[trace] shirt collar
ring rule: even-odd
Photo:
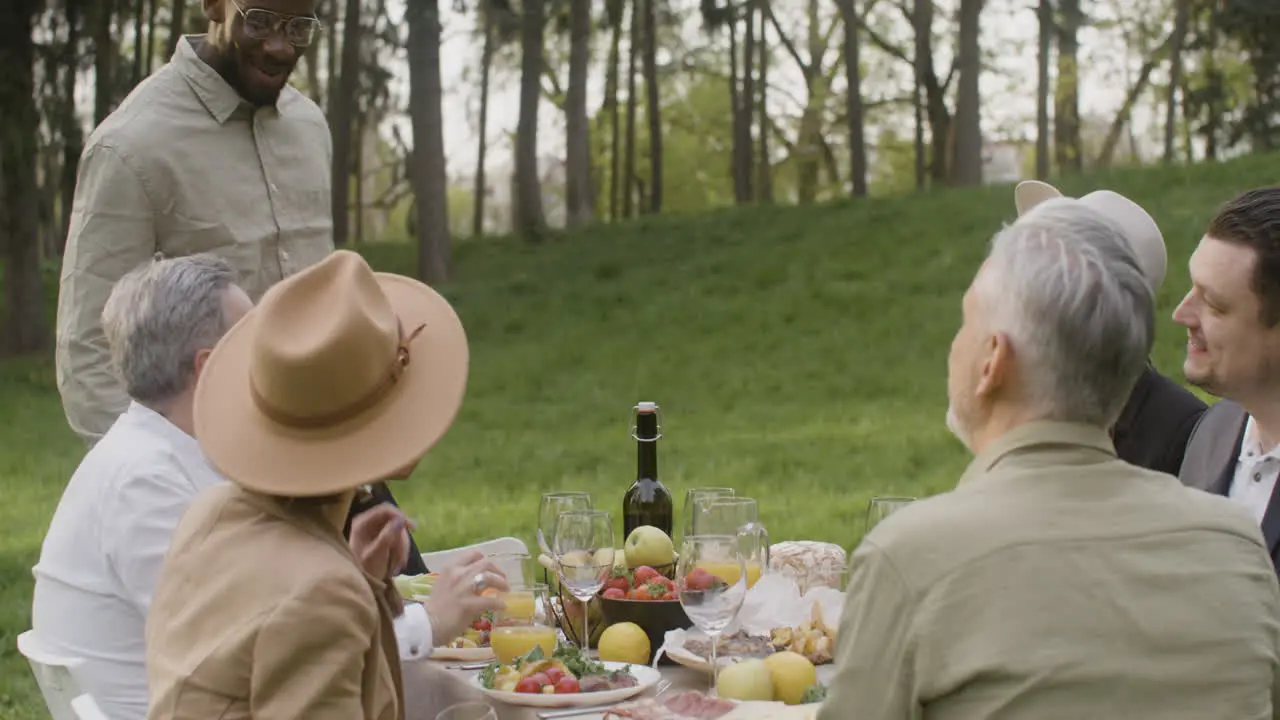
[[[177,45],[171,62],[195,93],[203,105],[219,124],[223,124],[243,107],[247,111],[254,110],[218,72],[200,58],[196,51],[196,47],[206,42],[207,35],[183,35]]]
[[[1245,462],[1254,462],[1266,458],[1280,459],[1280,446],[1269,448],[1264,448],[1258,435],[1256,423],[1253,415],[1248,415],[1243,434],[1238,461]]]
[[[139,426],[163,437],[170,443],[185,457],[197,457],[203,460],[204,456],[197,440],[175,425],[167,418],[153,410],[132,400],[125,414]]]
[[[1054,421],[1033,421],[1019,425],[990,443],[986,449],[974,458],[959,481],[958,486],[977,480],[989,473],[995,466],[1008,457],[1034,448],[1061,447],[1091,448],[1115,456],[1114,443],[1103,428],[1086,424]]]

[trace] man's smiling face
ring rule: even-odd
[[[210,21],[223,25],[226,44],[222,49],[228,64],[224,75],[242,97],[253,105],[262,106],[274,104],[301,56],[311,42],[318,23],[315,17],[317,0],[205,0],[206,15]]]

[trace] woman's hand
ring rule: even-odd
[[[352,520],[349,543],[353,553],[364,571],[376,578],[386,580],[396,576],[406,564],[409,546],[409,530],[413,528],[412,522],[394,505],[384,503],[359,514]]]
[[[433,583],[430,595],[424,604],[432,626],[433,645],[441,646],[460,636],[467,628],[485,612],[502,610],[505,606],[497,594],[481,594],[487,587],[502,592],[509,588],[505,575],[479,551],[467,552],[455,565],[439,571],[440,577]],[[476,584],[477,579],[483,580],[483,587],[477,588]]]

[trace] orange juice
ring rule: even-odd
[[[555,651],[557,644],[556,629],[545,626],[506,626],[493,628],[490,637],[490,645],[498,660],[504,664],[533,650],[535,646],[540,647],[545,656],[549,657]]]
[[[717,577],[730,585],[735,584],[741,577],[740,570],[736,564],[707,562],[709,563],[698,563],[697,566],[705,570],[712,575]],[[746,563],[747,586],[751,587],[758,581],[762,574],[762,569],[759,561]]]
[[[511,591],[503,594],[502,599],[506,606],[505,610],[500,612],[501,617],[505,619],[519,619],[532,620],[535,615],[536,606],[535,595],[533,591]]]

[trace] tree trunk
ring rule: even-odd
[[[1170,50],[1169,86],[1167,93],[1164,135],[1163,162],[1169,164],[1173,162],[1175,153],[1176,122],[1177,98],[1178,91],[1182,84],[1182,50],[1189,23],[1190,0],[1176,0],[1175,23]]]
[[[522,27],[522,60],[515,165],[517,191],[516,214],[516,226],[529,242],[539,242],[545,233],[545,218],[543,210],[539,172],[537,139],[539,106],[541,95],[541,80],[544,68],[543,41],[545,21],[543,0],[524,0]]]
[[[610,151],[609,196],[608,213],[611,221],[616,221],[618,217],[619,174],[621,170],[621,155],[619,105],[618,94],[619,78],[620,48],[625,2],[619,0],[614,7],[615,12],[612,17],[612,33],[606,78],[606,99],[609,109],[610,133]]]
[[[983,182],[983,140],[981,126],[979,83],[981,72],[981,54],[979,32],[979,22],[984,0],[961,0],[959,14],[958,51],[959,59],[959,74],[955,118],[955,149],[953,183],[962,186],[976,186]]]
[[[915,128],[915,170],[917,191],[925,188],[928,163],[926,159],[926,150],[924,138],[925,120],[929,98],[926,85],[926,74],[931,71],[931,33],[933,6],[931,0],[915,0],[912,13],[914,48],[913,60],[914,90],[913,96]]]
[[[1173,41],[1173,34],[1164,43],[1153,51],[1141,67],[1137,78],[1128,91],[1108,131],[1096,162],[1097,167],[1110,167],[1125,128],[1129,122],[1133,108],[1146,89],[1152,72],[1165,52],[1169,49]]]
[[[851,196],[855,198],[865,197],[868,193],[864,123],[861,93],[860,44],[856,0],[843,0],[840,4],[845,34],[844,57],[848,88],[846,94],[846,110],[849,139]]]
[[[77,86],[80,49],[81,7],[83,0],[65,0],[64,10],[68,29],[67,43],[63,60],[63,96],[65,101],[62,105],[61,132],[63,143],[63,159],[60,176],[60,207],[59,238],[57,244],[57,254],[61,257],[69,228],[71,207],[73,202],[79,158],[83,148],[83,132],[74,101]]]
[[[341,59],[341,71],[330,117],[333,149],[332,186],[333,240],[336,247],[346,246],[349,238],[350,211],[349,207],[351,168],[352,128],[360,78],[360,0],[346,0]],[[430,8],[419,12],[431,13]],[[419,218],[420,223],[430,221]]]
[[[153,70],[154,64],[155,37],[158,7],[157,6],[158,0],[147,0],[147,18],[146,41],[144,49],[144,65],[145,71],[144,75],[149,76]]]
[[[1039,180],[1047,180],[1050,170],[1050,135],[1048,101],[1051,90],[1049,69],[1053,30],[1053,13],[1052,0],[1040,0],[1037,7],[1038,35],[1037,111],[1036,162],[1035,177]]]
[[[114,106],[115,73],[118,63],[117,47],[112,32],[112,25],[116,10],[116,0],[91,0],[94,11],[91,15],[94,29],[95,87],[94,112],[94,126],[100,124],[110,113]]]
[[[146,9],[146,0],[134,0],[133,10],[134,14],[133,39],[134,45],[133,52],[132,85],[136,86],[143,77],[143,53],[145,41],[144,37]]]
[[[746,11],[746,27],[743,47],[742,78],[742,89],[739,112],[742,116],[740,131],[742,135],[741,144],[741,161],[745,187],[745,197],[748,202],[755,199],[752,177],[754,165],[753,128],[754,124],[753,120],[755,104],[754,68],[756,47],[755,26],[756,0],[746,0],[744,7]]]
[[[1083,168],[1081,133],[1079,113],[1078,64],[1078,47],[1077,32],[1083,20],[1079,0],[1061,0],[1059,7],[1060,12],[1057,27],[1058,55],[1058,69],[1054,118],[1055,156],[1059,172],[1079,172]]]
[[[451,269],[451,243],[449,233],[446,168],[443,137],[442,90],[440,67],[441,26],[438,0],[410,0],[408,7],[408,49],[410,84],[410,109],[414,148],[411,173],[417,221],[416,236],[418,247],[418,276],[424,283],[438,283],[448,279]]]
[[[366,125],[366,113],[358,108],[353,119],[352,146],[352,156],[353,205],[354,231],[351,236],[353,245],[358,246],[364,242],[364,206],[363,202],[365,189],[364,180],[364,141]]]
[[[768,16],[771,11],[768,0],[757,0],[761,5],[759,16],[758,64],[759,68],[759,96],[757,114],[759,121],[759,155],[757,187],[759,199],[764,202],[773,202],[772,172],[768,141],[770,124],[768,110],[768,70],[769,47],[767,41]]]
[[[1218,31],[1218,14],[1211,12],[1209,16],[1206,46],[1204,50],[1205,54],[1205,71],[1209,88],[1207,106],[1207,116],[1203,131],[1205,138],[1205,159],[1216,161],[1219,155],[1219,130],[1221,123],[1221,116],[1219,100],[1223,82],[1222,74],[1217,61]]]
[[[483,13],[484,42],[482,52],[482,58],[477,161],[474,190],[473,205],[472,230],[473,237],[481,237],[484,233],[484,217],[487,192],[486,169],[487,139],[487,128],[490,80],[493,56],[494,31],[493,8],[488,6]]]
[[[566,179],[567,223],[571,228],[587,224],[593,220],[593,206],[591,174],[591,154],[586,100],[590,53],[591,0],[571,0],[571,40],[569,77],[566,101]]]
[[[175,51],[177,44],[184,33],[186,18],[186,8],[187,0],[172,0],[169,33],[166,46],[165,59],[170,58]]]
[[[37,163],[38,113],[35,100],[35,48],[32,40],[34,17],[42,4],[36,0],[5,0],[0,6],[0,62],[6,71],[0,75],[0,247],[4,252],[3,282],[5,289],[5,301],[0,319],[0,355],[32,353],[46,349],[49,339],[39,255]]]
[[[646,207],[649,213],[659,214],[662,208],[663,152],[662,132],[660,118],[661,109],[656,62],[657,30],[656,0],[643,0],[646,12],[644,24],[644,69],[647,98],[646,110],[649,132],[650,184],[649,201]]]
[[[636,95],[636,66],[641,39],[640,28],[640,5],[643,0],[631,0],[631,12],[629,32],[629,54],[627,72],[627,111],[625,133],[625,150],[623,180],[621,184],[623,191],[623,216],[629,218],[633,216],[633,187],[635,176],[635,133],[637,100]]]
[[[339,0],[329,0],[325,4],[328,10],[326,20],[327,33],[326,52],[327,67],[325,95],[328,117],[333,118],[340,87],[339,67],[340,47],[338,28],[340,19],[338,8]]]
[[[744,120],[741,107],[739,61],[736,18],[731,18],[727,25],[729,40],[729,76],[731,136],[730,161],[735,201],[738,205],[749,202],[749,185],[746,179],[749,167],[743,165],[744,155],[740,146],[743,141],[742,124]]]

